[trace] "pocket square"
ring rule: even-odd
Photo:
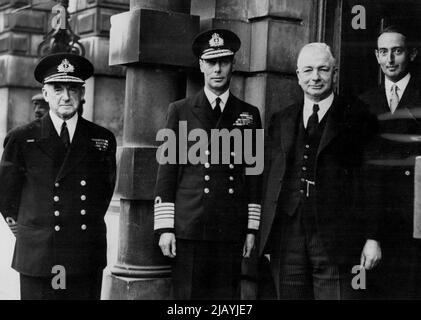
[[[241,126],[252,125],[253,123],[253,116],[247,112],[242,112],[237,119],[233,124],[235,126]]]

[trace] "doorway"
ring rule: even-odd
[[[415,63],[415,77],[421,77],[420,59],[421,29],[421,0],[326,0],[325,7],[325,24],[324,41],[330,45],[336,57],[339,68],[339,76],[336,91],[344,96],[356,96],[371,88],[380,84],[382,80],[381,72],[374,54],[378,33],[383,28],[395,24],[403,25],[412,31],[414,37],[418,42],[418,56]],[[352,12],[352,8],[358,4],[365,8],[366,20],[366,29],[353,29],[352,21],[356,14]]]

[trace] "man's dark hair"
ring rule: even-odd
[[[382,34],[387,33],[397,33],[401,34],[405,36],[405,40],[406,46],[410,49],[416,48],[417,44],[411,31],[409,27],[404,26],[400,25],[391,25],[382,29],[379,33],[377,37],[377,40]]]

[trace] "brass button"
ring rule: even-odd
[[[85,180],[81,180],[80,182],[81,186],[86,186],[86,181]]]
[[[229,194],[233,194],[234,193],[234,189],[233,188],[229,188],[229,191],[228,189]]]
[[[56,210],[55,212],[54,210],[54,214],[57,218],[60,214],[60,212]]]
[[[235,156],[235,152],[231,152],[230,155],[234,157]]]
[[[302,168],[303,171],[306,171],[307,169],[304,165]]]
[[[233,181],[234,179],[233,175],[232,177],[231,175],[229,178],[230,181]]]
[[[59,201],[59,197],[58,196],[54,196],[54,198],[53,198],[55,202],[58,202]]]
[[[86,200],[86,196],[85,195],[81,195],[81,197],[80,197],[82,201],[85,201]]]
[[[308,149],[310,147],[307,143],[307,145],[305,145],[305,148]]]
[[[210,191],[209,188],[205,188],[204,191],[207,195]]]
[[[60,231],[60,226],[56,225],[55,228],[54,228],[56,232]]]
[[[210,163],[205,163],[204,167],[205,165],[205,168],[209,168],[210,167]]]
[[[85,215],[86,214],[86,210],[82,209],[80,212],[81,215]]]
[[[234,165],[233,164],[229,164],[229,168],[232,169],[234,169]]]
[[[84,224],[81,225],[81,230],[86,230],[87,228],[88,227]]]
[[[408,176],[410,176],[411,172],[407,170],[406,172],[405,170],[405,175]]]
[[[55,183],[55,187],[59,187],[60,186],[59,183]]]
[[[308,156],[306,155],[304,155],[304,159],[308,159]]]
[[[210,176],[209,175],[205,175],[204,177],[205,181],[209,181],[210,180]]]
[[[206,154],[207,156],[210,155],[210,151],[208,150],[206,150],[205,152],[205,156]]]

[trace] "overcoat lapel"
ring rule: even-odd
[[[89,138],[86,136],[87,130],[86,126],[86,122],[83,118],[79,117],[76,127],[75,133],[73,139],[66,156],[55,180],[58,181],[71,171],[74,167],[78,165],[81,160],[86,156],[89,150],[90,144]]]
[[[280,181],[279,177],[283,176],[284,172],[281,168],[285,168],[285,164],[287,157],[287,155],[290,151],[295,141],[298,127],[302,122],[301,118],[303,105],[301,104],[296,104],[291,109],[290,113],[283,116],[280,120],[281,123],[274,125],[280,127],[280,137],[273,137],[274,141],[272,143],[270,152],[273,154],[273,163],[271,164],[271,168],[276,168],[275,170],[271,170],[273,181]],[[274,143],[280,141],[280,146],[274,145]]]
[[[64,146],[60,138],[55,129],[49,114],[45,115],[40,121],[41,130],[40,137],[36,142],[40,149],[44,151],[49,157],[55,161],[59,161],[65,151]]]
[[[299,117],[302,115],[303,104],[296,104],[291,110],[290,115],[285,115],[286,121],[284,121],[279,125],[281,129],[281,141],[282,149],[285,154],[289,153],[290,150],[296,138],[297,130],[298,126],[302,124],[302,118]]]

